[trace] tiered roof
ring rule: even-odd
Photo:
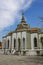
[[[38,28],[30,28],[30,26],[26,23],[24,15],[24,13],[22,13],[22,16],[20,24],[18,24],[16,29],[15,30],[10,32],[5,36],[4,37],[13,35],[11,34],[15,32],[27,31],[31,33],[34,32],[40,32],[40,29]]]

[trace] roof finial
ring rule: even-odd
[[[22,16],[21,23],[26,23],[25,20],[24,16],[24,12],[22,10]]]

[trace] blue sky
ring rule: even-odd
[[[16,0],[18,1],[14,0],[0,0],[0,40],[2,40],[2,36],[6,35],[7,33],[13,30],[16,30],[14,29],[18,26],[16,25],[19,24],[21,20],[22,9],[24,12],[25,19],[28,24],[30,24],[30,27],[33,27],[31,28],[36,27],[42,27],[43,25],[43,24],[40,19],[39,17],[41,17],[39,16],[43,17],[43,0]]]

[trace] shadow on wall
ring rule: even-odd
[[[2,49],[2,42],[0,40],[0,49]]]

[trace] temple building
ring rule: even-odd
[[[40,28],[30,28],[30,25],[26,23],[25,18],[23,12],[22,14],[22,18],[20,24],[18,24],[16,29],[15,30],[10,32],[5,36],[3,36],[2,40],[3,38],[2,42],[3,40],[2,48],[5,54],[11,54],[9,53],[13,54],[26,55],[32,55],[43,54],[43,33]]]

